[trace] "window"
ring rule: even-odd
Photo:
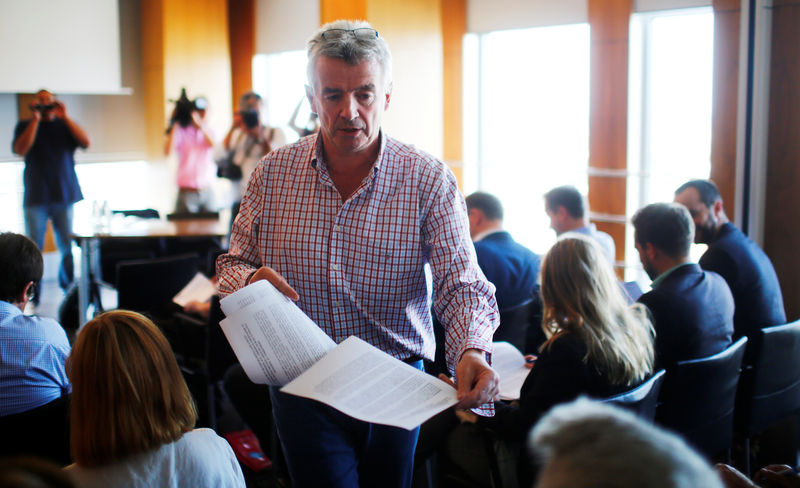
[[[543,195],[551,188],[566,184],[575,185],[584,195],[588,189],[589,71],[590,38],[588,24],[578,24],[492,32],[466,35],[464,47],[464,189],[467,194],[477,190],[487,191],[499,197],[505,206],[504,224],[517,241],[539,253],[545,253],[555,240],[555,233],[549,229],[549,219],[545,213]]]
[[[627,214],[632,217],[636,210],[650,203],[661,201],[672,201],[674,190],[688,179],[708,178],[710,174],[712,77],[713,55],[713,13],[710,7],[634,14],[630,28],[629,85]],[[633,241],[633,227],[628,225],[626,257],[626,279],[650,283],[640,266]],[[704,250],[696,245],[692,252],[693,258],[697,258]]]
[[[253,57],[253,89],[264,99],[265,121],[269,125],[283,128],[289,143],[299,139],[299,135],[289,127],[289,121],[298,104],[300,108],[295,121],[301,128],[308,121],[311,110],[305,94],[307,57],[305,51],[299,50],[266,55],[262,54]]]

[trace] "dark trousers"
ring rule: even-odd
[[[355,419],[319,402],[282,393],[275,387],[269,387],[274,417],[294,488],[326,486],[339,488],[376,487],[410,487],[413,470],[413,457],[419,429],[410,431],[400,428],[368,423]],[[414,366],[422,370],[422,361],[417,361]]]

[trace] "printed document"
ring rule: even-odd
[[[255,383],[283,386],[281,390],[287,393],[317,400],[360,420],[411,429],[443,410],[457,403],[456,390],[450,385],[391,356],[353,335],[338,345],[291,301],[266,281],[261,279],[221,300],[221,307],[226,316],[220,325],[248,377]]]
[[[173,298],[173,302],[184,308],[189,302],[194,301],[203,303],[211,299],[212,296],[218,292],[213,282],[200,272],[198,272],[186,286]]]
[[[526,367],[524,355],[514,346],[507,342],[493,342],[492,366],[500,377],[499,392],[500,398],[504,400],[516,400],[520,398],[520,394],[521,388],[525,380],[531,369]]]

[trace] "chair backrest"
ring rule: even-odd
[[[198,273],[197,254],[183,254],[160,258],[126,261],[122,261],[117,264],[118,307],[141,312],[159,313],[171,306],[173,297]]]
[[[60,465],[70,464],[69,437],[69,409],[70,395],[65,395],[42,406],[23,412],[6,416],[0,418],[0,457],[30,455],[43,458]]]
[[[651,376],[652,377],[637,387],[617,395],[600,400],[601,402],[613,404],[634,412],[639,416],[650,421],[655,420],[656,410],[658,399],[665,375],[665,370],[661,369]]]
[[[800,410],[800,320],[786,324],[762,329],[756,342],[757,348],[752,368],[743,376],[737,408],[737,424],[744,428],[744,433],[748,436],[756,434],[778,421]]]
[[[702,452],[711,457],[730,448],[733,435],[733,415],[738,381],[747,338],[743,337],[723,351],[710,357],[679,362],[667,370],[659,399],[660,403],[657,408],[656,421],[661,424],[678,432],[688,441]]]
[[[112,212],[116,214],[120,214],[124,216],[133,216],[146,219],[156,219],[160,218],[160,214],[157,210],[150,208],[145,209],[125,210],[113,210]]]
[[[494,334],[493,339],[494,342],[508,342],[521,351],[525,352],[528,330],[532,323],[532,319],[534,312],[535,300],[529,299],[521,304],[504,310],[500,311],[500,323]]]

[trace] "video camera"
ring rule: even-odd
[[[259,118],[259,112],[254,109],[247,109],[239,112],[239,113],[244,124],[248,129],[252,129],[258,126],[260,121]]]
[[[191,124],[192,120],[192,112],[200,110],[205,110],[207,107],[207,102],[205,98],[199,97],[194,100],[190,100],[186,93],[186,89],[182,87],[180,97],[176,100],[169,100],[175,103],[175,107],[174,114],[170,121],[167,133],[171,131],[173,125],[176,123],[185,128]]]

